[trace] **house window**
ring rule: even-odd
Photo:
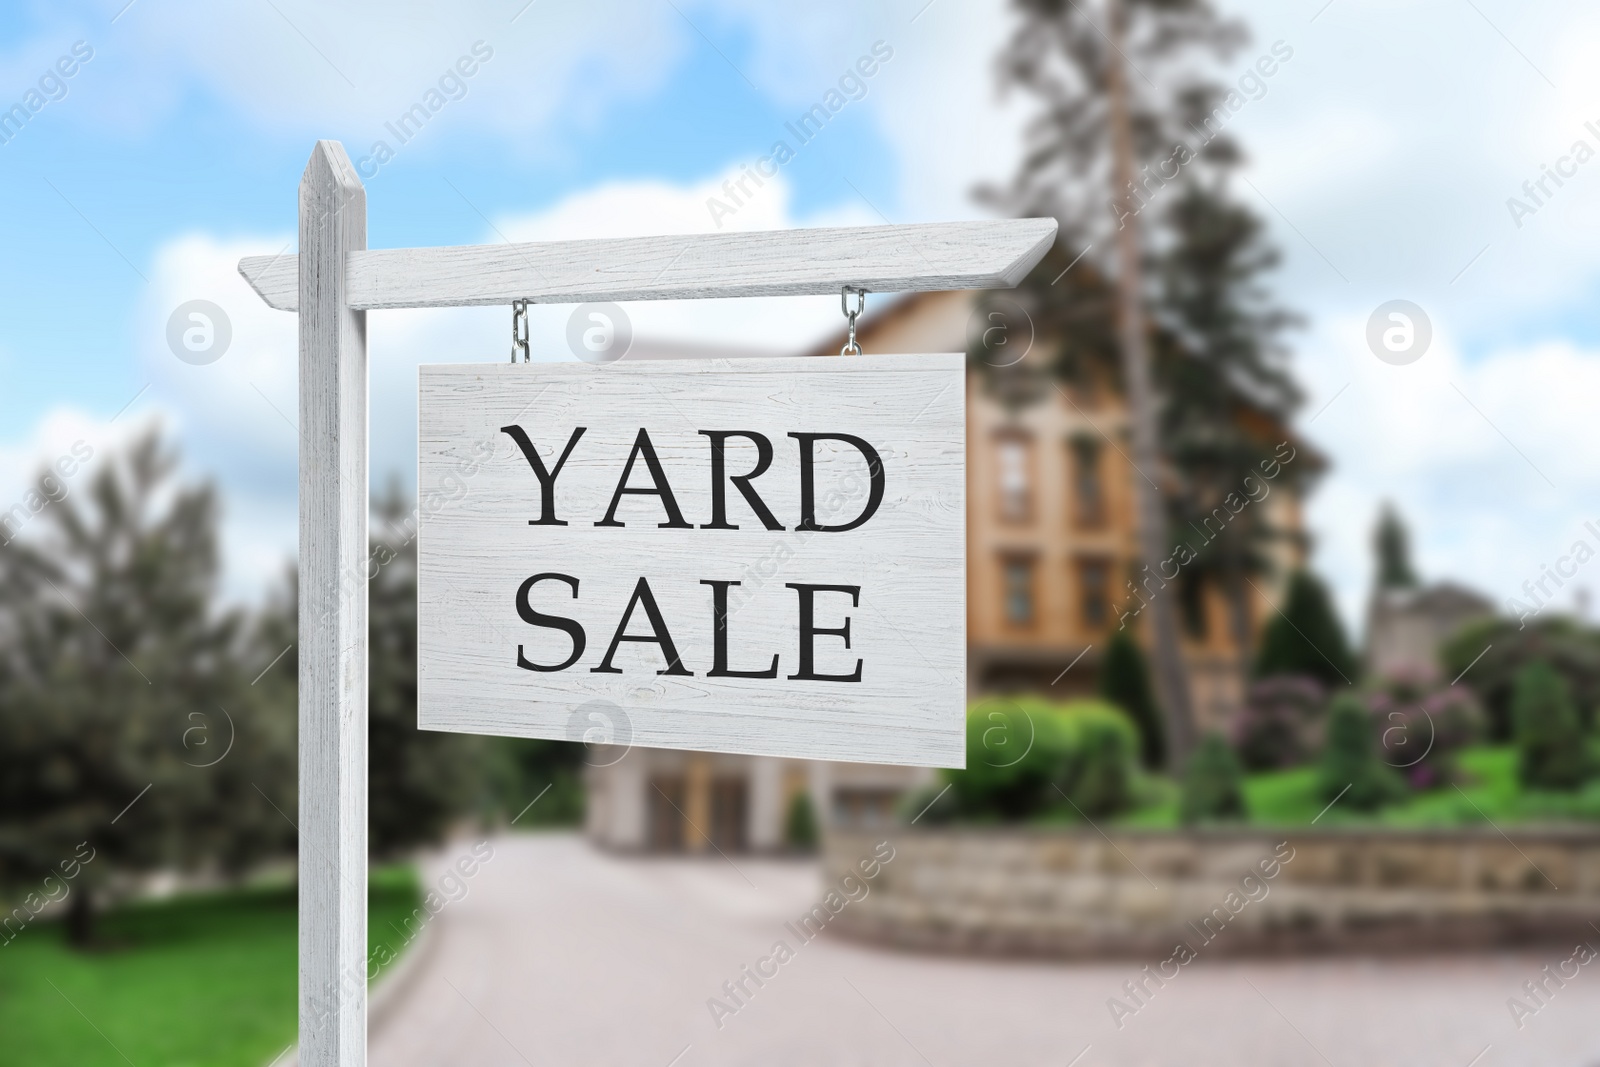
[[[1085,629],[1096,630],[1108,625],[1110,617],[1110,582],[1111,564],[1107,559],[1087,558],[1077,561],[1078,606],[1080,623]]]
[[[1084,528],[1095,528],[1103,525],[1106,519],[1105,487],[1102,472],[1102,449],[1100,441],[1087,437],[1076,437],[1070,442],[1073,514],[1078,526]]]
[[[1024,557],[1010,557],[1003,560],[1004,608],[1006,621],[1013,626],[1030,626],[1035,619],[1034,564],[1031,559]]]
[[[1031,512],[1030,446],[1025,437],[1005,436],[997,440],[998,484],[1001,518],[1010,521],[1027,521]]]

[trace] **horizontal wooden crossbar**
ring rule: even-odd
[[[547,303],[834,294],[846,285],[879,292],[1004,288],[1016,285],[1050,248],[1058,228],[1055,219],[1043,218],[844,228],[830,228],[515,244],[351,251],[347,257],[348,307],[360,310],[509,304],[515,300]],[[294,312],[298,305],[298,256],[288,254],[242,258],[238,270],[270,307]]]

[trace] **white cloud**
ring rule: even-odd
[[[1399,505],[1412,528],[1416,563],[1428,579],[1449,578],[1478,588],[1498,600],[1520,594],[1521,584],[1568,548],[1586,520],[1599,518],[1600,473],[1589,460],[1600,446],[1600,423],[1594,419],[1594,398],[1600,395],[1600,353],[1560,341],[1502,349],[1470,362],[1463,359],[1452,336],[1436,336],[1429,352],[1417,363],[1399,367],[1380,362],[1364,346],[1365,319],[1344,316],[1319,333],[1311,348],[1319,372],[1311,412],[1339,394],[1309,428],[1310,436],[1333,458],[1333,470],[1312,501],[1309,519],[1322,545],[1317,564],[1334,580],[1347,619],[1361,620],[1372,575],[1371,535],[1379,503],[1386,498]]]
[[[1297,369],[1312,393],[1302,423],[1348,383],[1348,390],[1308,428],[1332,459],[1332,470],[1311,501],[1310,522],[1320,545],[1315,563],[1332,577],[1348,621],[1360,623],[1371,578],[1371,531],[1380,499],[1393,499],[1411,522],[1418,565],[1429,577],[1461,580],[1503,599],[1569,546],[1599,485],[1581,458],[1592,453],[1600,354],[1570,330],[1600,273],[1600,253],[1586,237],[1600,224],[1600,160],[1584,168],[1517,229],[1505,201],[1582,136],[1600,150],[1584,121],[1600,118],[1592,54],[1600,45],[1600,14],[1579,3],[1453,5],[1430,0],[1336,0],[1332,5],[1235,0],[1256,38],[1235,60],[1240,68],[1274,40],[1288,41],[1296,53],[1271,80],[1268,96],[1241,113],[1232,128],[1254,161],[1247,174],[1265,199],[1241,184],[1287,257],[1274,287],[1282,301],[1311,315],[1311,328],[1294,340]],[[1432,351],[1415,365],[1394,368],[1375,360],[1363,341],[1366,319],[1378,304],[1397,297],[1416,301],[1430,314],[1436,333]]]
[[[1584,130],[1585,121],[1600,118],[1591,88],[1598,80],[1590,58],[1600,45],[1600,14],[1571,0],[1539,5],[1454,5],[1425,0],[1337,0],[1311,22],[1320,5],[1237,0],[1256,38],[1233,62],[1241,69],[1271,41],[1283,39],[1296,53],[1270,81],[1270,94],[1241,113],[1233,127],[1254,162],[1248,176],[1271,202],[1255,201],[1288,256],[1283,288],[1294,302],[1319,314],[1346,314],[1401,295],[1417,301],[1466,337],[1562,306],[1592,287],[1600,257],[1582,234],[1600,222],[1600,162],[1584,170],[1554,199],[1551,210],[1517,229],[1505,201],[1582,136],[1600,149],[1600,139]],[[1486,245],[1488,251],[1457,283],[1451,282]],[[1343,281],[1321,261],[1324,254],[1348,280]]]
[[[437,112],[452,123],[519,134],[595,113],[614,101],[650,91],[670,71],[684,44],[672,7],[603,0],[581,5],[537,3],[514,20],[521,5],[479,0],[449,4],[369,2],[330,4],[301,0],[278,0],[273,4],[218,4],[195,0],[176,0],[158,5],[135,4],[111,27],[97,30],[95,72],[103,89],[93,96],[98,117],[125,130],[151,128],[196,85],[223,98],[260,127],[281,132],[348,130],[363,150],[369,138],[384,137],[383,123],[397,117],[447,77],[442,93],[460,95],[448,73],[462,56],[487,61],[467,64],[466,94]],[[68,30],[60,23],[39,29],[34,50],[47,49]]]

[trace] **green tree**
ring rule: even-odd
[[[1282,609],[1269,620],[1264,631],[1255,671],[1256,676],[1299,675],[1313,677],[1330,688],[1354,683],[1359,671],[1328,591],[1321,581],[1308,571],[1302,570],[1290,576],[1286,599]]]
[[[1311,485],[1314,461],[1298,458],[1300,449],[1264,428],[1284,425],[1302,394],[1285,367],[1288,353],[1279,337],[1300,320],[1271,301],[1261,277],[1278,265],[1278,254],[1267,243],[1264,223],[1254,212],[1228,198],[1221,183],[1188,182],[1178,191],[1164,219],[1172,244],[1156,261],[1156,306],[1167,331],[1157,334],[1165,399],[1160,430],[1172,468],[1182,476],[1167,492],[1169,523],[1174,539],[1196,554],[1182,575],[1198,607],[1207,588],[1221,592],[1231,642],[1239,652],[1239,684],[1246,683],[1253,636],[1251,580],[1272,574],[1272,549],[1295,534],[1273,522],[1274,511],[1255,505],[1272,492]]]
[[[368,719],[368,776],[369,850],[377,856],[440,840],[452,822],[482,809],[492,785],[487,756],[487,739],[461,734],[422,731],[417,728],[416,573],[416,512],[395,482],[374,502],[367,567],[369,644]],[[262,656],[281,639],[289,649],[268,674],[281,682],[273,691],[282,707],[297,708],[298,634],[299,620],[296,571],[289,569],[285,585],[270,602],[260,623]]]
[[[292,724],[252,690],[235,666],[243,650],[241,616],[218,610],[217,493],[210,487],[177,482],[178,454],[151,430],[122,453],[106,457],[83,493],[52,502],[36,529],[0,550],[4,644],[0,646],[0,879],[17,889],[63,875],[62,862],[86,857],[67,887],[69,933],[75,944],[93,939],[96,898],[113,876],[158,868],[207,866],[225,873],[241,871],[266,854],[292,848],[293,826],[268,798],[286,792],[294,777]]]
[[[1374,536],[1374,547],[1377,568],[1376,583],[1379,589],[1409,589],[1418,586],[1418,578],[1411,564],[1408,533],[1403,522],[1393,507],[1386,502],[1382,508]]]
[[[810,851],[816,848],[819,837],[818,826],[814,806],[808,793],[802,790],[795,793],[791,799],[786,814],[784,829],[784,842],[791,849],[799,851]]]
[[[1248,815],[1243,789],[1243,774],[1238,758],[1227,741],[1220,733],[1210,732],[1203,739],[1189,762],[1183,781],[1180,805],[1180,819],[1186,826],[1206,821],[1243,820]]]
[[[492,778],[492,805],[518,828],[581,825],[585,809],[585,794],[582,774],[586,747],[574,742],[528,738],[486,738]]]
[[[1027,129],[1023,166],[1006,188],[979,190],[983,200],[1019,215],[1055,215],[1062,227],[1055,248],[1007,300],[1021,306],[1037,333],[1047,360],[1031,365],[972,353],[1002,397],[1018,405],[1051,393],[1051,376],[1088,388],[1115,387],[1127,398],[1132,428],[1132,461],[1146,476],[1136,480],[1141,562],[1155,573],[1174,548],[1166,532],[1209,512],[1270,454],[1272,444],[1244,429],[1241,411],[1284,418],[1298,401],[1278,336],[1293,320],[1274,306],[1259,281],[1275,262],[1257,218],[1229,195],[1227,178],[1243,159],[1234,140],[1212,127],[1229,91],[1204,72],[1245,41],[1242,25],[1220,17],[1208,0],[1112,0],[1092,13],[1071,0],[1013,0],[1018,26],[999,59],[1001,84],[1033,96],[1039,109]],[[1169,760],[1185,757],[1194,733],[1174,596],[1158,596],[1150,602],[1155,686],[1165,715]],[[1251,515],[1217,544],[1212,567],[1232,607],[1230,622],[1242,650],[1249,626],[1246,576],[1262,557],[1253,544],[1267,532],[1264,515]],[[1177,483],[1158,490],[1154,478],[1171,471]],[[998,296],[981,305],[985,315],[1004,308]]]
[[[1335,698],[1330,708],[1325,746],[1318,770],[1318,790],[1324,800],[1357,811],[1373,811],[1404,795],[1405,787],[1397,772],[1380,760],[1374,744],[1374,728],[1369,712],[1357,696],[1347,692]]]
[[[1574,789],[1592,773],[1593,766],[1586,740],[1573,707],[1567,682],[1548,664],[1536,660],[1523,667],[1517,675],[1513,703],[1519,778],[1526,787],[1546,789]]]
[[[1120,708],[1134,723],[1139,733],[1141,763],[1148,768],[1159,768],[1165,763],[1165,735],[1163,719],[1151,686],[1143,654],[1129,631],[1125,629],[1116,632],[1109,642],[1100,675],[1100,694],[1107,702]]]

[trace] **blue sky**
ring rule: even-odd
[[[561,101],[545,121],[522,130],[497,128],[485,105],[515,93],[526,80],[513,77],[527,38],[540,32],[538,4],[510,23],[521,3],[488,5],[436,48],[419,48],[412,92],[349,87],[340,71],[375,67],[380,59],[369,53],[347,59],[334,44],[301,40],[295,26],[315,29],[313,12],[282,4],[287,20],[264,4],[254,22],[284,63],[285,78],[313,81],[333,99],[327,107],[301,100],[298,119],[242,103],[200,69],[149,70],[155,58],[141,53],[153,32],[176,29],[171,6],[139,0],[112,24],[119,4],[80,7],[76,19],[42,7],[11,9],[3,34],[11,102],[78,40],[93,48],[93,57],[67,82],[68,96],[49,105],[0,151],[0,192],[11,207],[6,228],[13,253],[0,267],[9,310],[5,368],[11,387],[0,400],[0,417],[10,424],[63,399],[115,409],[143,382],[125,360],[127,327],[158,249],[178,233],[201,232],[226,237],[293,231],[296,183],[312,138],[340,138],[355,158],[380,137],[399,144],[383,127],[432,86],[434,76],[482,41],[494,54],[467,83],[467,92],[369,181],[369,240],[373,247],[477,242],[484,239],[485,221],[547,205],[601,182],[640,179],[687,184],[753,152],[791,116],[781,100],[752,89],[717,51],[746,58],[751,37],[733,22],[708,14],[692,25],[664,4],[657,14],[661,71],[635,91],[619,86],[589,102]],[[866,111],[845,112],[822,143],[789,168],[793,210],[804,215],[852,194],[833,170],[843,160],[854,182],[873,200],[892,198],[895,168]],[[62,366],[85,363],[85,333],[113,342],[87,359],[95,374],[65,376]],[[606,75],[573,71],[574,94]],[[228,44],[243,51],[254,45],[238,37]],[[319,53],[341,54],[339,65]]]
[[[482,0],[454,5],[315,3],[304,0],[111,0],[105,3],[12,3],[0,11],[0,102],[17,101],[82,40],[94,54],[0,152],[0,313],[0,509],[20,497],[32,472],[80,438],[104,451],[153,418],[183,441],[191,474],[216,478],[225,491],[230,592],[248,597],[294,548],[294,319],[262,308],[231,270],[239,255],[276,252],[293,239],[296,184],[314,138],[340,138],[357,159],[477,41],[493,51],[451,101],[367,183],[372,247],[710,229],[704,202],[728,174],[760,155],[877,40],[895,51],[865,89],[730,225],[755,228],[981,217],[970,189],[1014,166],[1018,111],[996,104],[991,57],[1010,27],[1004,0],[823,0],[802,4],[731,0]],[[1295,339],[1296,367],[1311,396],[1300,424],[1335,463],[1311,505],[1318,566],[1333,579],[1349,621],[1357,621],[1370,573],[1367,539],[1378,500],[1395,498],[1413,520],[1422,570],[1509,596],[1578,537],[1600,481],[1589,458],[1600,444],[1600,335],[1593,310],[1600,159],[1584,164],[1519,228],[1505,202],[1583,138],[1598,148],[1600,13],[1564,0],[1530,6],[1496,0],[1227,0],[1251,24],[1255,40],[1220,71],[1234,78],[1280,40],[1294,53],[1230,124],[1252,159],[1238,192],[1257,206],[1285,257],[1276,292],[1310,322]],[[503,308],[373,315],[373,484],[414,464],[414,380],[419,361],[501,359],[508,322]],[[632,308],[641,336],[794,351],[836,325],[837,303],[821,299]],[[165,346],[165,322],[177,304],[200,297],[222,305],[236,330],[230,353],[207,367],[179,363]],[[1436,332],[1429,354],[1405,368],[1378,362],[1362,340],[1373,308],[1398,297],[1425,307]],[[566,308],[535,317],[535,349],[557,347]]]

